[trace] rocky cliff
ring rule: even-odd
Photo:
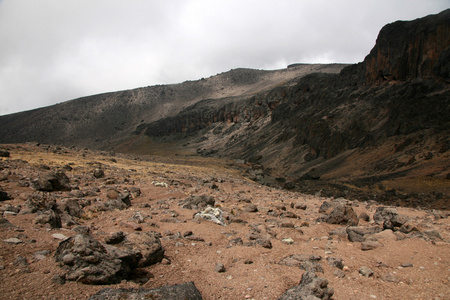
[[[450,71],[448,62],[450,61],[450,10],[447,10],[437,15],[432,15],[412,21],[398,21],[387,25],[382,28],[378,36],[375,46],[370,53],[365,59],[363,65],[365,76],[366,83],[374,83],[385,80],[410,80],[416,78],[440,78],[448,81],[450,77]]]
[[[424,187],[416,183],[416,189],[410,187],[412,178],[432,178],[439,181],[440,191],[449,192],[449,187],[445,180],[449,176],[450,122],[450,95],[449,76],[450,64],[449,22],[450,9],[439,14],[408,22],[402,21],[387,25],[381,30],[374,48],[362,63],[346,67],[338,74],[315,73],[299,79],[295,85],[282,86],[247,97],[229,98],[218,101],[205,100],[185,109],[175,117],[163,119],[139,126],[136,132],[158,139],[163,136],[165,141],[180,141],[184,146],[196,148],[198,153],[238,158],[261,165],[266,176],[257,176],[263,183],[272,184],[291,182],[288,186],[314,191],[321,188],[305,179],[320,179],[340,185],[338,195],[350,196],[352,190],[341,185],[367,186],[371,191],[381,189],[383,195],[386,187],[382,184],[389,180],[408,181],[394,186],[401,190],[418,192]],[[405,194],[409,201],[423,205],[422,197],[415,194]],[[399,194],[396,190],[389,189],[389,194]],[[270,177],[279,178],[281,182],[271,181]],[[441,199],[440,193],[433,201]]]

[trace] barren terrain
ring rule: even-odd
[[[399,207],[395,208],[400,223],[390,227],[390,223],[375,221],[374,216],[381,206],[373,201],[351,201],[314,196],[262,186],[242,176],[242,172],[237,168],[242,162],[192,156],[132,156],[72,148],[31,144],[4,145],[10,155],[0,162],[0,190],[11,199],[0,201],[0,207],[3,217],[0,227],[0,299],[86,299],[105,287],[118,288],[142,288],[149,289],[192,281],[205,299],[277,299],[291,287],[298,285],[303,273],[313,268],[318,276],[328,280],[328,286],[334,290],[334,299],[450,299],[450,223],[448,211],[426,210]],[[115,284],[97,285],[65,280],[65,269],[54,258],[61,238],[75,236],[81,229],[88,230],[90,235],[101,243],[111,234],[121,231],[127,235],[154,231],[161,234],[160,240],[165,252],[161,262],[142,268]],[[349,223],[330,224],[330,209],[318,213],[324,202],[342,204],[356,213],[361,230],[378,227],[380,233],[364,235],[362,242],[349,241]],[[183,208],[186,201],[204,195],[213,197],[215,201],[212,206],[223,213],[225,225],[193,217],[204,208],[193,209]],[[29,200],[38,199],[53,199],[57,205],[53,210],[61,215],[62,229],[40,221],[40,212],[29,212]],[[44,175],[62,169],[70,182],[70,191],[37,191],[35,182]],[[107,209],[103,206],[111,197],[110,190],[131,193],[131,206],[124,209]],[[78,217],[68,211],[61,211],[61,204],[74,198],[82,210]],[[332,258],[342,261],[342,265],[332,265]],[[96,174],[101,169],[105,176]],[[368,267],[373,273],[361,268]]]

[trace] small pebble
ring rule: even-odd
[[[221,263],[218,263],[215,267],[215,272],[222,273],[226,271],[226,270],[225,266]]]

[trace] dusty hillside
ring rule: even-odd
[[[248,69],[236,69],[207,78],[175,84],[144,87],[135,89],[94,95],[60,103],[56,105],[9,115],[0,116],[0,143],[35,142],[102,149],[111,148],[128,139],[140,124],[153,122],[165,117],[175,116],[182,110],[202,100],[246,96],[281,85],[290,85],[292,80],[314,72],[338,72],[346,65],[334,64],[329,65],[301,65],[287,69],[269,71]]]
[[[111,155],[106,153],[52,146],[24,144],[7,146],[0,165],[1,210],[0,241],[0,294],[2,299],[86,299],[104,288],[139,288],[150,289],[193,281],[204,299],[277,299],[289,289],[298,285],[302,275],[311,270],[329,283],[326,290],[324,283],[318,290],[336,299],[448,299],[448,284],[450,228],[448,212],[395,207],[383,208],[373,201],[351,201],[313,196],[261,186],[243,177],[239,171],[228,166],[241,162],[186,156],[167,157]],[[155,262],[127,273],[118,273],[100,285],[95,284],[98,275],[88,273],[95,265],[115,262],[110,255],[80,249],[57,262],[59,253],[69,245],[61,240],[69,237],[90,238],[110,247],[136,255],[148,251],[131,242],[133,238],[145,236],[149,233],[157,238],[150,247],[164,250],[152,253]],[[207,201],[223,216],[223,225],[193,216],[206,208]],[[76,273],[77,259],[83,261],[84,273]],[[302,286],[302,293],[312,293],[308,287]],[[122,241],[112,239],[122,232]],[[53,178],[48,174],[61,174]]]

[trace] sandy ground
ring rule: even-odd
[[[70,282],[59,284],[52,281],[53,276],[64,273],[53,257],[60,241],[51,235],[61,233],[68,237],[75,235],[71,225],[56,230],[33,222],[37,214],[3,214],[16,227],[0,227],[0,299],[85,299],[105,287],[120,288],[155,288],[165,285],[193,281],[205,299],[277,299],[288,289],[298,284],[304,271],[298,267],[278,264],[282,258],[295,254],[318,255],[323,271],[319,276],[327,279],[334,290],[334,299],[450,299],[450,218],[439,218],[427,211],[397,207],[398,212],[409,217],[411,222],[421,231],[435,230],[441,235],[438,239],[411,238],[400,240],[380,239],[381,247],[368,251],[361,250],[361,243],[349,241],[346,237],[329,234],[330,230],[347,226],[316,222],[320,205],[329,199],[265,187],[248,180],[222,162],[196,158],[186,159],[185,163],[158,162],[155,158],[142,159],[81,150],[27,145],[6,147],[12,155],[8,158],[3,158],[0,170],[3,176],[0,187],[14,198],[0,203],[2,211],[8,204],[15,207],[23,206],[34,190],[22,183],[31,181],[46,171],[42,165],[55,169],[69,164],[74,169],[65,172],[72,184],[82,191],[98,188],[96,195],[82,197],[91,200],[93,204],[84,208],[84,215],[75,221],[90,228],[92,236],[101,241],[112,232],[156,231],[161,233],[166,260],[141,270],[146,280],[123,280],[120,284],[101,286]],[[225,227],[208,221],[195,221],[192,216],[198,211],[181,208],[179,203],[192,195],[213,195],[217,206],[231,219],[241,219],[242,223],[228,222]],[[121,191],[134,186],[141,190],[141,195],[132,199],[132,206],[125,210],[97,211],[94,204],[106,200],[106,191],[112,188]],[[247,244],[255,227],[262,236],[269,238],[272,245],[271,249],[257,245],[249,246],[232,244],[232,240],[239,237]],[[377,204],[354,201],[352,207],[358,215],[364,211],[371,217],[369,222],[360,221],[361,226],[373,225],[373,217]],[[326,257],[337,257],[343,259],[343,279],[336,276],[336,269],[327,263]],[[273,217],[270,212],[293,212],[298,218]],[[130,219],[137,210],[145,217],[145,222],[138,224]],[[363,265],[374,271],[374,275],[368,278],[358,273]],[[188,230],[205,241],[190,240],[181,236]],[[107,176],[97,179],[91,173],[97,168],[102,168]],[[68,192],[51,192],[58,199],[68,198]],[[24,243],[12,244],[3,241],[10,238],[19,238]],[[220,263],[225,266],[225,272],[215,272],[215,266]],[[292,208],[290,204],[306,204],[306,210]],[[250,203],[256,205],[258,212],[247,212]],[[154,186],[153,181],[168,183],[168,187]],[[36,257],[35,252],[48,250],[50,254]],[[168,218],[180,220],[181,223],[163,222]],[[285,244],[282,239],[292,238],[293,244]]]

